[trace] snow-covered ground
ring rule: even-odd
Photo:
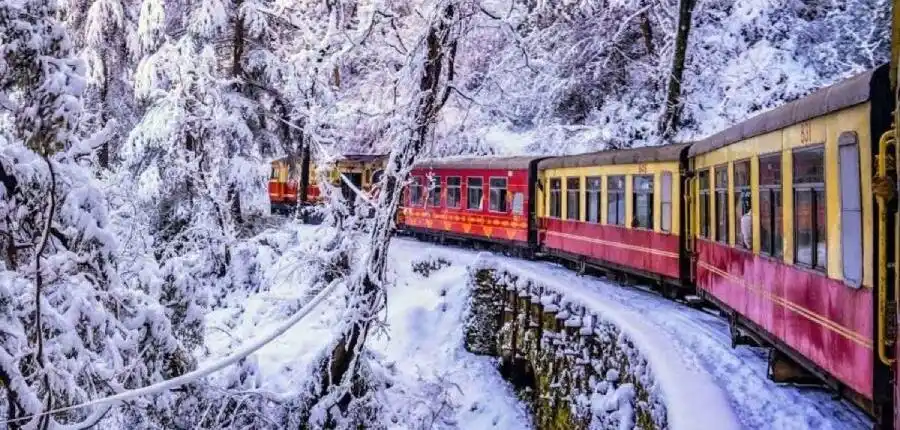
[[[395,404],[393,420],[397,428],[530,429],[530,419],[510,388],[495,370],[491,358],[475,356],[463,350],[462,322],[466,298],[466,267],[476,259],[476,251],[432,245],[398,237],[392,244],[391,275],[396,283],[389,292],[387,311],[389,336],[380,335],[369,344],[383,358],[394,384],[386,393],[388,403]],[[623,287],[596,278],[580,276],[555,264],[498,257],[499,261],[536,278],[570,286],[572,294],[588,304],[593,298],[617,304],[642,316],[645,322],[671,339],[679,353],[692,369],[707,373],[725,391],[729,401],[744,426],[749,429],[857,429],[871,426],[867,418],[844,402],[833,400],[827,391],[775,384],[766,378],[766,355],[763,349],[744,347],[732,349],[725,320],[706,312],[688,308],[639,289]],[[228,354],[233,348],[280,324],[310,293],[297,290],[296,274],[274,266],[270,270],[277,281],[269,291],[253,294],[207,316],[210,361]],[[340,298],[330,298],[290,331],[255,354],[262,374],[261,389],[272,393],[290,393],[299,387],[313,358],[332,336]],[[452,264],[425,277],[412,271],[411,261],[429,256],[443,258]]]
[[[531,429],[530,419],[523,405],[515,397],[510,386],[496,372],[492,358],[476,356],[464,350],[462,324],[466,298],[466,266],[475,254],[436,251],[451,261],[451,265],[433,273],[427,278],[413,272],[410,261],[423,255],[420,251],[421,245],[401,240],[393,249],[391,275],[396,281],[388,296],[387,317],[389,335],[377,335],[369,345],[382,356],[394,384],[385,394],[395,414],[391,419],[398,429],[441,428],[482,429]],[[307,299],[310,292],[298,290],[297,273],[285,268],[274,267],[269,269],[277,281],[269,290],[233,302],[230,306],[215,311],[207,316],[207,342],[210,361],[229,354],[234,348],[279,325]],[[277,394],[289,394],[297,390],[308,375],[308,366],[332,337],[341,298],[336,294],[321,304],[307,317],[283,335],[254,354],[262,375],[260,390]]]

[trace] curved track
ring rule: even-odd
[[[501,261],[527,270],[540,277],[545,276],[579,289],[582,293],[599,295],[641,315],[647,323],[657,328],[671,338],[685,361],[710,374],[729,397],[729,401],[745,427],[751,429],[854,429],[871,428],[872,423],[866,416],[847,402],[833,399],[829,391],[813,387],[800,387],[772,382],[766,377],[767,361],[767,349],[742,346],[732,349],[727,321],[710,311],[693,309],[682,304],[670,301],[657,294],[633,287],[622,287],[603,278],[581,276],[557,264],[500,257]],[[432,245],[408,239],[396,239],[396,247],[414,247],[417,253],[423,253],[427,247],[436,253],[449,252],[467,254],[474,258],[476,253],[470,250]]]

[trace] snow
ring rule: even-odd
[[[758,348],[731,349],[725,321],[707,312],[695,310],[634,288],[624,288],[592,277],[583,277],[554,264],[513,259],[456,248],[441,247],[396,237],[391,248],[389,278],[394,284],[389,291],[386,315],[388,334],[378,334],[369,342],[393,382],[383,393],[390,428],[416,428],[430,424],[437,428],[531,429],[531,419],[506,382],[498,375],[493,358],[472,355],[463,348],[462,324],[467,297],[466,282],[470,265],[491,263],[510,272],[533,279],[551,288],[538,298],[545,306],[575,301],[622,328],[647,360],[666,397],[670,428],[728,428],[729,421],[748,429],[857,429],[871,425],[863,415],[845,403],[833,400],[827,392],[775,384],[765,378],[765,354]],[[232,349],[282,324],[286,313],[308,298],[311,292],[298,289],[300,273],[291,272],[286,257],[275,258],[265,276],[276,281],[269,290],[232,298],[227,306],[206,315],[208,363],[233,353]],[[332,340],[341,300],[333,295],[302,321],[253,355],[261,374],[258,390],[280,397],[292,397],[307,378],[314,358]],[[608,388],[588,399],[595,410],[614,411],[608,419],[628,429],[634,413],[629,409],[634,387],[606,383]],[[413,271],[413,263],[446,260],[450,265],[438,265],[426,277]],[[319,234],[312,226],[298,229],[311,242]],[[567,324],[591,327],[593,321],[565,318]],[[605,381],[617,381],[621,376],[613,370],[605,374]]]
[[[384,364],[393,384],[384,394],[387,407],[385,421],[395,423],[391,428],[401,429],[422,427],[476,429],[531,429],[530,417],[509,386],[498,373],[493,358],[476,356],[463,349],[462,320],[467,299],[466,276],[470,256],[434,249],[424,253],[415,247],[393,247],[389,277],[397,283],[389,291],[386,315],[389,333],[377,335],[370,340],[370,346]],[[281,257],[266,270],[266,277],[275,281],[270,290],[251,294],[246,299],[230,300],[228,306],[215,310],[206,316],[208,357],[204,361],[213,361],[232,354],[235,346],[244,344],[258,333],[267,332],[283,323],[284,308],[304,299],[310,292],[297,289],[299,273],[292,271],[289,259]],[[305,319],[285,332],[283,336],[259,349],[254,356],[260,371],[260,391],[273,393],[278,397],[290,397],[309,378],[309,367],[335,336],[335,329],[343,299],[337,294],[328,299]],[[413,272],[412,263],[431,256],[443,258],[451,264],[431,272],[428,278]],[[314,227],[303,227],[306,242],[316,240],[319,234]]]

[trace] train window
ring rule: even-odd
[[[750,160],[734,161],[733,183],[734,205],[735,245],[742,248],[748,249],[752,249],[752,204],[750,182]]]
[[[580,190],[581,192],[580,178],[575,177],[573,178],[567,178],[566,183],[566,195],[567,209],[566,220],[580,220]]]
[[[467,177],[467,210],[482,210],[483,198],[483,178],[477,177]]]
[[[524,215],[524,193],[520,192],[516,192],[513,196],[512,205],[512,212],[516,215]]]
[[[855,286],[861,285],[862,279],[862,257],[863,253],[862,244],[862,226],[860,174],[858,140],[855,132],[842,132],[839,138],[839,157],[841,208],[841,248],[843,255],[843,277],[846,282]]]
[[[782,158],[780,152],[766,156],[761,156],[759,160],[759,172],[760,234],[761,252],[776,257],[782,257],[782,247],[782,191],[781,187],[782,179]]]
[[[653,229],[654,181],[654,176],[650,175],[637,175],[633,177],[633,205],[634,203],[633,213],[632,228]]]
[[[561,218],[561,178],[550,178],[549,206],[549,216],[555,218]]]
[[[410,206],[420,206],[424,203],[423,194],[423,184],[422,177],[418,176],[414,176],[411,183],[409,187],[409,202]]]
[[[489,210],[495,212],[507,212],[507,178],[490,178],[489,183],[490,188],[489,193]]]
[[[461,204],[461,177],[447,177],[446,204],[448,208],[460,208]]]
[[[670,232],[672,227],[672,172],[663,172],[661,176],[661,230],[665,232]]]
[[[428,205],[432,207],[441,207],[441,194],[442,190],[441,183],[441,176],[430,176],[430,183],[428,193]]]
[[[384,172],[383,170],[377,170],[373,173],[372,178],[372,183],[374,184],[378,184],[383,176]]]
[[[715,184],[714,182],[715,193],[714,205],[716,217],[716,239],[718,242],[727,243],[729,238],[728,211],[727,197],[728,189],[728,180],[727,165],[722,165],[714,167]]]
[[[586,221],[593,223],[600,223],[601,203],[601,177],[589,177],[585,179],[587,183],[586,190]]]
[[[277,180],[278,178],[277,170],[274,168],[271,169],[270,179]]]
[[[608,198],[607,207],[607,224],[625,226],[625,176],[608,176],[607,193]]]
[[[710,239],[710,192],[709,169],[702,169],[698,175],[700,212],[699,216],[700,230],[700,237]]]
[[[823,145],[813,148],[798,150],[793,153],[793,165],[794,179],[793,183],[794,201],[794,247],[795,261],[800,264],[809,266],[823,271],[827,264],[826,219],[826,206],[825,195],[824,158],[825,154]]]

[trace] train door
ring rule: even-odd
[[[681,206],[681,224],[680,269],[683,284],[696,286],[696,263],[694,213],[694,205],[696,201],[696,176],[692,166],[693,161],[688,159],[685,151],[684,159],[682,160],[681,185],[683,191],[683,200]]]

